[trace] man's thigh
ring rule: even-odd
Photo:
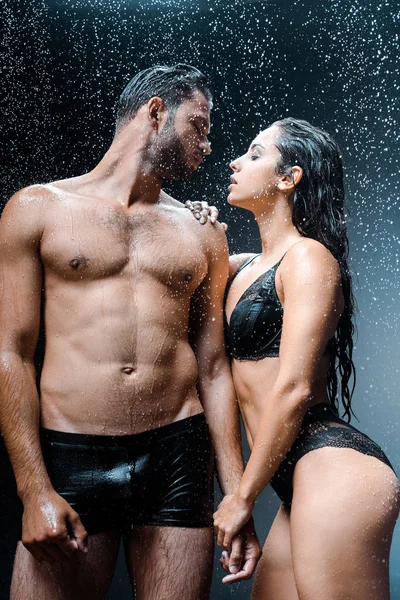
[[[213,530],[209,528],[193,528],[149,526],[142,526],[134,528],[125,541],[125,554],[131,581],[135,583],[136,600],[170,600],[174,597],[178,600],[208,600],[210,593],[213,563]]]
[[[10,600],[30,600],[34,598],[45,600],[99,600],[105,599],[112,580],[117,558],[120,541],[120,532],[106,532],[93,534],[88,537],[88,550],[87,554],[80,552],[66,562],[50,565],[39,563],[19,541],[17,548],[14,564]]]

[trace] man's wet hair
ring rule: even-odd
[[[153,97],[157,96],[161,98],[169,112],[169,118],[171,118],[184,100],[191,99],[197,90],[201,92],[212,107],[212,96],[206,76],[195,67],[184,64],[177,64],[173,66],[156,65],[140,72],[132,78],[123,91],[120,97],[117,109],[116,126],[117,131],[135,117],[137,111]]]

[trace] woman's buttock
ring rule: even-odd
[[[309,408],[306,413],[301,429],[297,438],[291,449],[277,470],[271,481],[271,485],[286,506],[291,507],[293,492],[293,480],[294,470],[300,459],[310,452],[316,450],[329,447],[334,448],[351,449],[368,456],[379,460],[393,470],[391,463],[379,445],[367,436],[340,418],[334,408],[330,405],[322,403]]]

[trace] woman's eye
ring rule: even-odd
[[[250,158],[251,160],[255,160],[256,159],[260,157],[257,155],[251,155]]]

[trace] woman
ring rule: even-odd
[[[339,148],[328,134],[304,121],[289,118],[277,122],[257,136],[247,153],[233,162],[228,203],[253,212],[260,230],[263,252],[259,255],[241,255],[230,257],[231,277],[227,291],[225,311],[227,349],[231,358],[234,381],[250,448],[252,453],[238,489],[234,495],[225,497],[214,516],[218,544],[229,550],[234,536],[250,517],[259,494],[269,482],[281,498],[282,504],[269,534],[255,577],[252,600],[282,600],[307,599],[330,600],[389,599],[388,559],[392,534],[399,508],[399,484],[388,460],[379,446],[337,416],[340,403],[349,422],[352,413],[350,381],[352,374],[353,295],[348,263],[348,242],[346,233],[342,163]],[[222,563],[228,573],[229,554],[224,552]]]

